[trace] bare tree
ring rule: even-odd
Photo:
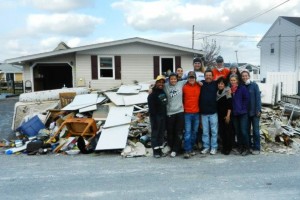
[[[219,55],[220,51],[220,47],[216,42],[214,39],[209,42],[206,37],[204,40],[203,38],[202,49],[206,54],[204,57],[205,66],[209,67],[213,67],[214,65],[215,60],[218,55]]]

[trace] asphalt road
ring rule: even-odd
[[[203,199],[207,200],[214,199],[235,199],[246,200],[253,199],[257,200],[274,199],[300,199],[300,155],[291,155],[270,153],[256,156],[250,155],[245,157],[234,155],[225,156],[220,154],[213,156],[202,156],[198,154],[189,160],[185,160],[180,156],[173,159],[169,157],[158,159],[152,157],[122,158],[119,153],[103,153],[71,156],[59,154],[33,156],[21,155],[0,155],[0,199],[11,200],[20,199],[24,200],[31,199],[53,199],[57,200],[64,199],[113,199],[147,200],[152,199]],[[1,138],[13,135],[12,131],[10,130],[14,104],[18,98],[10,98],[5,100],[0,100],[0,124]]]
[[[14,106],[16,102],[18,102],[19,97],[12,97],[8,98],[0,98],[0,139],[11,139],[15,138],[15,135],[13,131],[11,130],[13,117],[14,110]]]
[[[169,157],[158,159],[152,157],[122,158],[117,154],[91,154],[89,155],[42,155],[38,156],[16,155],[0,155],[1,162],[0,169],[0,189],[1,199],[75,199],[173,199],[239,199],[243,200],[253,199],[257,200],[274,199],[300,199],[300,155],[291,155],[273,154],[243,157],[234,155],[226,156],[220,155],[201,157],[199,154],[189,160],[185,160],[181,156],[173,159]]]

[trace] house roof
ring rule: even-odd
[[[21,66],[15,65],[4,63],[0,63],[0,73],[22,73],[23,71],[23,67]]]
[[[64,49],[48,52],[36,54],[25,56],[14,58],[8,59],[4,61],[7,63],[18,63],[31,60],[36,59],[54,56],[82,51],[87,50],[106,47],[125,44],[137,42],[167,48],[188,52],[196,54],[200,54],[204,55],[205,54],[202,50],[198,50],[190,48],[180,46],[161,42],[146,39],[137,37],[133,38],[126,39],[108,42],[100,43],[89,45],[72,48],[68,49]]]
[[[282,18],[288,21],[297,25],[298,26],[300,26],[300,17],[288,17],[282,16]]]
[[[268,30],[261,39],[258,43],[257,46],[260,46],[262,41],[264,40],[272,28],[280,18],[284,19],[291,23],[292,23],[300,28],[300,17],[293,17],[279,16]]]

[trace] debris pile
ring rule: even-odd
[[[18,139],[14,141],[0,140],[0,148],[4,149],[5,154],[12,154],[25,153],[29,155],[56,153],[74,155],[79,153],[86,154],[94,152],[116,151],[121,153],[122,157],[152,156],[151,143],[151,130],[147,102],[148,91],[150,84],[146,83],[134,85],[123,85],[118,88],[107,91],[91,91],[87,88],[75,88],[45,91],[21,94],[20,99],[15,105],[12,129],[16,131]],[[291,104],[283,103],[278,106],[264,106],[261,115],[260,127],[261,137],[261,151],[265,153],[272,152],[289,154],[300,153],[300,107]],[[171,150],[165,143],[164,154]]]
[[[267,107],[263,107],[260,124],[261,138],[261,146],[263,152],[270,152],[290,154],[300,153],[300,109],[298,106],[286,103],[282,103],[282,104],[274,108]]]
[[[130,157],[152,155],[147,148],[151,148],[150,137],[151,134],[150,129],[147,104],[148,91],[150,84],[144,83],[145,84],[126,85],[107,91],[90,91],[86,88],[77,88],[45,91],[21,94],[19,100],[15,105],[12,129],[16,131],[18,139],[14,141],[1,141],[0,145],[5,148],[5,154],[26,153],[29,155],[53,153],[74,154],[82,153],[85,154],[97,151],[114,150],[122,151],[122,156],[126,157]]]

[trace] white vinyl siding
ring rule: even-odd
[[[297,49],[295,45],[296,43],[296,35],[300,35],[300,27],[284,19],[280,18],[276,20],[272,26],[260,42],[261,60],[261,77],[266,79],[266,72],[295,72],[297,69],[296,65],[297,55],[296,56]],[[273,43],[274,53],[269,52]]]

